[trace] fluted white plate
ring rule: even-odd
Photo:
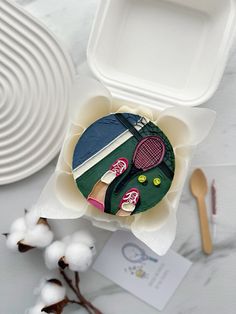
[[[7,184],[24,178],[39,170],[55,157],[61,147],[68,121],[69,96],[74,77],[74,71],[70,59],[55,38],[40,23],[9,0],[2,0],[0,10],[0,31],[1,35],[0,56],[0,184]]]

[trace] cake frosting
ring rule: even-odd
[[[89,203],[103,212],[119,216],[127,216],[137,214],[145,211],[152,207],[161,201],[170,188],[173,179],[175,168],[175,156],[171,143],[161,129],[151,121],[146,118],[139,115],[128,113],[111,114],[96,121],[87,128],[82,135],[75,146],[72,163],[73,174],[76,185]]]

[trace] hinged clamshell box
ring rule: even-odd
[[[86,78],[75,79],[72,97],[70,117],[70,126],[61,152],[56,170],[43,192],[37,204],[41,211],[42,216],[61,219],[85,217],[90,219],[94,225],[108,230],[127,229],[158,254],[164,255],[174,241],[176,230],[176,212],[192,154],[196,147],[208,134],[214,122],[215,112],[202,108],[191,108],[207,101],[217,88],[224,70],[229,50],[232,43],[235,27],[235,1],[209,0],[205,1],[193,0],[102,0],[99,5],[88,45],[88,63],[96,79]],[[89,125],[102,116],[117,112],[131,112],[146,116],[160,127],[168,137],[175,151],[176,163],[176,170],[173,183],[165,198],[156,206],[145,213],[124,218],[102,213],[88,203],[74,184],[71,166],[73,151],[80,136]]]

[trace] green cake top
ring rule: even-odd
[[[88,201],[91,204],[99,209],[100,211],[119,216],[127,216],[140,213],[145,211],[159,203],[169,190],[173,179],[175,168],[175,158],[172,146],[165,134],[152,122],[141,116],[128,113],[121,114],[111,114],[96,121],[83,133],[76,146],[74,152],[72,164],[74,178],[78,188]]]

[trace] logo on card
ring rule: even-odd
[[[131,243],[127,243],[122,247],[121,251],[123,256],[128,262],[133,263],[123,270],[129,274],[138,278],[148,278],[148,274],[145,270],[145,266],[147,261],[154,262],[152,263],[157,263],[158,259],[155,258],[146,254],[145,250],[137,245],[137,244],[130,242]]]

